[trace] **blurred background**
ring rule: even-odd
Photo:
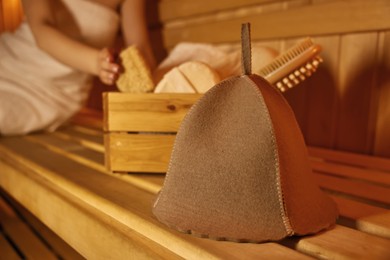
[[[321,56],[325,59],[317,73],[302,84],[288,91],[285,96],[292,107],[307,143],[311,145],[340,150],[386,157],[390,157],[390,48],[390,40],[389,15],[385,14],[388,4],[384,1],[295,0],[277,0],[215,1],[163,0],[157,1],[149,0],[147,8],[150,31],[156,57],[160,62],[175,44],[182,41],[205,41],[217,44],[237,44],[239,35],[232,26],[244,21],[252,22],[252,39],[258,44],[275,49],[281,53],[302,38],[303,34],[309,35],[324,48]],[[0,32],[13,31],[23,19],[23,12],[19,0],[0,0]],[[101,92],[110,89],[96,81],[88,106],[101,111]]]

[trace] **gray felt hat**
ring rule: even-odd
[[[310,166],[306,146],[293,112],[281,93],[262,78],[250,73],[250,58],[249,29],[244,25],[243,56],[243,75],[225,80],[215,86],[204,95],[190,110],[183,121],[177,135],[164,185],[153,206],[153,212],[160,221],[171,227],[181,231],[217,239],[256,242],[282,239],[288,236],[311,234],[330,227],[334,224],[338,214],[335,203],[319,189]]]

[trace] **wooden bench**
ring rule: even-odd
[[[381,158],[309,147],[313,169],[322,189],[326,191],[338,204],[340,211],[340,217],[335,227],[313,236],[288,238],[277,243],[252,244],[224,242],[198,238],[172,230],[159,223],[151,213],[152,203],[163,182],[164,174],[113,174],[107,171],[104,165],[103,134],[101,130],[73,124],[52,134],[36,134],[23,137],[1,138],[0,143],[0,151],[1,187],[86,258],[113,258],[117,259],[136,258],[190,258],[202,259],[221,258],[252,259],[281,257],[302,259],[308,256],[319,258],[374,259],[387,259],[390,255],[390,160]]]

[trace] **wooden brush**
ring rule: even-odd
[[[293,87],[312,75],[316,70],[323,59],[318,54],[320,53],[321,49],[320,45],[314,44],[310,38],[306,38],[274,59],[271,63],[267,65],[260,71],[259,75],[265,78],[269,82],[283,92]]]

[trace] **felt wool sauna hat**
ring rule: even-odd
[[[248,24],[243,29],[243,69],[244,75],[227,79],[216,85],[203,96],[190,110],[183,121],[177,135],[172,153],[169,167],[163,187],[154,203],[153,212],[158,219],[165,224],[180,231],[195,234],[199,236],[225,240],[252,242],[279,240],[288,236],[311,234],[327,228],[334,224],[338,213],[334,202],[323,193],[316,184],[308,159],[306,147],[292,110],[279,92],[261,77],[250,73],[250,45]]]

